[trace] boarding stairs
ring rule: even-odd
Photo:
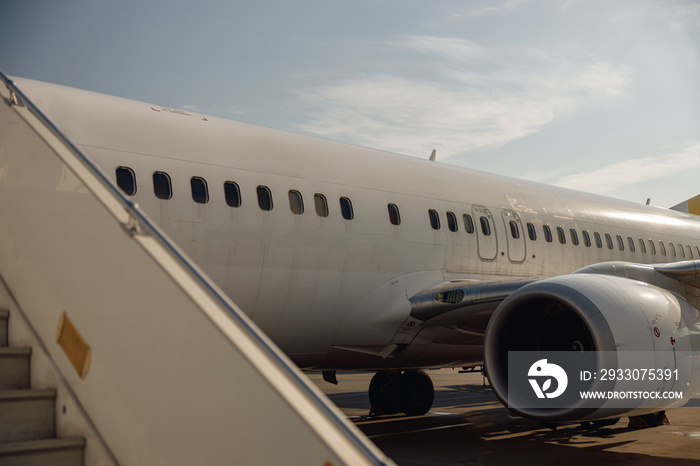
[[[0,464],[4,466],[21,465],[25,466],[44,465],[78,466],[83,464],[84,438],[56,438],[55,408],[56,389],[31,389],[30,378],[30,370],[32,347],[8,347],[8,328],[9,310],[0,308]]]

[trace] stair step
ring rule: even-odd
[[[85,438],[56,438],[55,415],[56,389],[37,390],[30,390],[30,362],[32,350],[28,347],[16,348],[8,347],[8,328],[9,310],[0,309],[0,466],[32,466],[36,465],[69,466],[83,466],[84,460]]]
[[[25,441],[47,439],[55,437],[55,415],[54,404],[57,390],[51,389],[44,390],[22,390],[0,391],[0,444]]]
[[[0,390],[17,390],[30,388],[30,364],[31,348],[28,347],[22,348],[0,347]]]
[[[5,309],[0,309],[0,347],[8,346],[8,328],[9,310]]]
[[[60,438],[58,439],[52,439],[0,444],[0,463],[4,466],[31,466],[35,465],[70,466],[82,466],[85,441],[83,438]]]

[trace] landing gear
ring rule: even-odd
[[[640,416],[633,416],[629,417],[629,422],[628,427],[631,429],[640,429],[653,427],[657,427],[662,425],[666,425],[671,424],[665,414],[665,411],[660,411],[658,412],[644,415]]]
[[[611,419],[607,419],[591,421],[584,421],[580,423],[580,429],[598,429],[614,425],[619,422],[620,418],[613,418]]]
[[[422,371],[380,371],[372,378],[369,389],[369,398],[372,406],[370,414],[394,414],[400,412],[410,415],[422,415],[428,412],[432,406],[434,398],[434,388],[430,377]]]
[[[607,419],[592,421],[592,426],[595,428],[600,428],[610,426],[617,424],[618,421],[619,423],[620,418],[613,418],[611,419]]]

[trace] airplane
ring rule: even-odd
[[[592,408],[571,406],[548,409],[509,406],[508,354],[512,352],[535,351],[597,352],[621,356],[636,351],[655,352],[648,369],[668,369],[668,360],[661,356],[672,351],[684,398],[700,394],[700,216],[699,197],[669,210],[439,163],[433,154],[425,160],[232,121],[165,106],[125,99],[23,78],[12,78],[21,90],[78,149],[89,157],[128,197],[154,220],[254,321],[302,369],[322,372],[326,381],[337,384],[336,371],[376,371],[368,391],[374,413],[426,414],[433,405],[434,387],[425,369],[484,366],[495,395],[516,414],[546,423],[577,421],[605,422],[623,416],[652,416],[683,401],[663,400],[620,409],[602,402]]]

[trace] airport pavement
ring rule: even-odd
[[[461,374],[456,370],[428,371],[436,388],[434,408],[425,416],[409,417],[403,415],[369,416],[370,407],[367,392],[372,373],[339,373],[337,386],[324,382],[320,374],[307,374],[329,397],[379,448],[400,465],[411,466],[486,465],[608,465],[650,465],[671,464],[675,466],[700,465],[700,399],[691,400],[688,407],[667,410],[670,425],[640,430],[628,429],[628,418],[623,418],[615,425],[598,429],[583,429],[577,424],[561,426],[555,431],[544,428],[538,423],[514,415],[498,401],[479,373]]]

